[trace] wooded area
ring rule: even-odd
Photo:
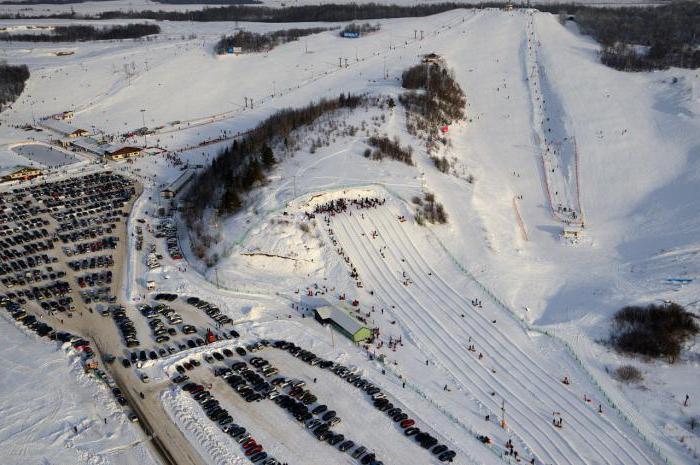
[[[140,24],[117,25],[108,27],[100,28],[85,25],[65,26],[57,26],[49,33],[34,34],[0,33],[0,40],[5,41],[40,42],[72,42],[98,40],[114,40],[138,38],[159,33],[161,28],[157,25],[144,23]]]
[[[243,53],[256,52],[260,52],[270,50],[277,46],[288,42],[295,41],[302,37],[330,30],[329,28],[322,28],[317,28],[297,29],[297,28],[275,31],[263,34],[246,31],[240,31],[232,36],[224,36],[215,44],[215,52],[218,54],[225,54],[230,49],[236,47],[241,47]]]
[[[265,181],[267,172],[277,161],[271,148],[280,143],[286,143],[287,138],[294,130],[312,123],[324,114],[345,108],[354,109],[364,102],[364,97],[342,94],[334,99],[323,99],[298,109],[286,109],[278,111],[249,132],[243,137],[219,152],[210,165],[197,174],[185,196],[188,206],[185,210],[185,220],[192,233],[192,250],[202,259],[211,244],[211,233],[208,226],[202,223],[203,213],[210,208],[214,209],[213,214],[221,217],[237,212],[243,206],[243,196],[255,186]]]
[[[27,65],[8,65],[5,61],[0,61],[0,110],[6,105],[14,102],[24,89],[25,81],[29,78],[30,74]]]

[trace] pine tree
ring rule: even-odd
[[[227,188],[222,197],[220,207],[219,209],[222,214],[231,213],[237,211],[242,205],[236,189],[232,185]]]
[[[262,149],[261,154],[262,161],[265,166],[266,167],[270,167],[276,163],[276,160],[273,153],[272,149],[266,144],[264,144]]]

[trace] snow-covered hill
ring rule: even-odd
[[[364,311],[386,309],[373,317],[386,332],[404,338],[406,349],[388,355],[398,361],[402,374],[446,410],[464,412],[463,421],[503,442],[510,438],[543,463],[696,463],[700,445],[687,420],[700,414],[698,405],[681,406],[685,393],[697,398],[698,348],[694,343],[681,362],[672,366],[623,358],[597,342],[607,337],[609,316],[623,305],[670,299],[698,314],[700,261],[700,80],[698,71],[673,69],[651,73],[623,73],[600,65],[597,44],[553,16],[529,11],[458,10],[427,18],[384,20],[380,32],[353,41],[328,31],[257,55],[215,57],[211,49],[220,34],[233,32],[232,23],[162,23],[163,35],[155,40],[83,44],[10,44],[3,51],[9,62],[29,64],[32,72],[25,94],[1,117],[0,144],[23,141],[28,134],[6,126],[32,121],[32,111],[47,114],[75,108],[75,127],[96,127],[115,134],[140,127],[143,108],[147,127],[162,127],[147,138],[192,163],[207,163],[220,145],[192,148],[205,140],[249,129],[274,111],[345,92],[398,97],[401,72],[430,51],[443,56],[467,96],[467,120],[449,127],[450,146],[444,149],[464,175],[473,174],[475,181],[437,171],[420,141],[407,132],[403,108],[359,110],[337,114],[330,119],[366,129],[349,138],[332,132],[327,143],[311,153],[308,142],[292,157],[282,158],[265,185],[251,193],[245,211],[213,226],[222,237],[215,250],[222,255],[215,271],[194,260],[186,273],[168,263],[172,277],[159,284],[181,290],[204,286],[197,269],[210,281],[235,290],[290,296],[315,284],[332,287],[331,299],[341,293],[358,298]],[[325,197],[360,196],[387,198],[384,208],[333,218],[327,226],[320,215],[310,222],[302,214]],[[415,166],[363,158],[368,133],[393,135],[414,148]],[[449,213],[448,225],[423,227],[412,224],[413,198],[426,191],[433,192]],[[127,168],[146,179],[155,190],[180,172],[168,159],[156,155],[137,160]],[[627,362],[640,367],[645,377],[641,387],[621,385],[608,373]],[[509,430],[476,422],[482,415],[499,415],[502,400],[507,404]],[[298,137],[309,142],[329,127],[325,120]],[[356,266],[364,287],[358,288],[337,248]],[[246,24],[246,30],[271,31],[286,25]],[[564,430],[551,427],[554,411],[566,418]],[[563,229],[580,231],[582,238],[573,241],[562,238]],[[685,286],[667,284],[668,277],[693,279]],[[53,51],[74,49],[71,57],[56,57]],[[430,376],[424,376],[424,358],[432,360]],[[485,361],[466,349],[474,343]],[[134,264],[132,278],[147,272]],[[470,300],[483,300],[483,309],[475,309]],[[254,100],[254,108],[243,109],[246,98]],[[565,375],[574,382],[569,387],[559,382]],[[454,388],[441,393],[443,383]]]

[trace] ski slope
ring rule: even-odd
[[[389,207],[366,211],[362,220],[359,214],[334,216],[331,223],[342,245],[363,278],[370,283],[379,303],[386,307],[395,308],[394,313],[414,340],[425,352],[428,357],[444,367],[457,384],[472,394],[487,407],[493,416],[500,416],[501,401],[506,403],[506,422],[510,430],[540,462],[579,464],[587,463],[630,464],[655,463],[657,457],[615,416],[600,415],[593,407],[582,400],[583,395],[595,396],[596,389],[587,382],[584,375],[575,371],[561,373],[541,354],[529,335],[511,316],[488,304],[482,309],[472,306],[467,296],[482,299],[487,298],[476,288],[456,288],[442,277],[426,255],[442,265],[446,276],[460,271],[443,266],[450,259],[435,252],[436,246],[426,241],[416,225],[400,223],[397,219],[401,210]],[[553,412],[561,412],[565,426],[558,430],[552,426]],[[477,349],[475,353],[466,351],[470,336]],[[568,387],[560,381],[565,375],[576,380]],[[406,272],[412,283],[406,287],[402,281],[402,272]],[[379,233],[379,239],[370,239],[371,230]],[[383,259],[378,250],[382,245],[386,247]],[[479,360],[476,353],[484,353],[484,358]]]
[[[415,166],[363,158],[366,132],[352,137],[331,136],[332,142],[312,153],[307,143],[291,157],[280,159],[268,182],[251,193],[245,211],[211,226],[222,240],[211,249],[223,257],[213,269],[189,254],[186,231],[179,232],[189,264],[164,258],[162,267],[149,272],[137,254],[130,255],[125,295],[132,303],[143,296],[142,282],[154,279],[159,290],[200,295],[219,306],[253,335],[299,341],[338,361],[350,360],[382,383],[465,452],[465,463],[501,463],[505,440],[512,439],[523,460],[552,464],[696,464],[700,443],[687,420],[700,414],[699,406],[681,407],[685,392],[697,397],[697,343],[689,346],[686,358],[674,366],[622,357],[597,342],[606,339],[610,315],[623,305],[669,299],[682,303],[697,314],[700,308],[700,199],[700,80],[697,71],[674,69],[651,73],[621,73],[599,64],[597,43],[551,15],[525,11],[457,10],[426,18],[383,20],[381,31],[358,40],[340,39],[334,31],[313,35],[306,41],[292,42],[264,54],[215,57],[211,48],[220,35],[233,33],[233,23],[161,23],[163,34],[152,41],[67,44],[10,44],[2,51],[10,63],[28,63],[33,72],[26,91],[0,118],[0,163],[11,167],[24,160],[6,147],[49,136],[14,129],[38,116],[76,108],[75,126],[93,127],[113,136],[140,126],[143,107],[147,127],[163,127],[147,139],[191,166],[208,163],[222,144],[199,146],[202,141],[246,131],[279,108],[302,106],[316,98],[350,92],[398,97],[401,72],[431,51],[444,57],[467,96],[467,120],[450,126],[445,151],[475,183],[436,171],[421,142],[406,132],[403,108],[336,114],[335,119],[395,137],[414,148]],[[336,340],[309,318],[285,321],[299,290],[328,285],[331,301],[341,294],[356,297],[382,331],[382,338],[403,337],[402,349],[371,348],[391,361],[385,367],[367,362],[364,351]],[[311,198],[342,197],[343,191],[388,197],[385,208],[333,217],[330,225],[365,286],[358,289],[320,221],[316,225],[303,219]],[[160,189],[178,176],[182,167],[163,154],[152,154],[115,168],[137,176],[148,188],[136,206],[135,216],[146,216],[155,209]],[[448,225],[421,228],[412,223],[412,198],[432,191],[450,214]],[[624,363],[640,367],[645,379],[639,386],[619,384],[609,373]],[[585,210],[585,240],[573,246],[560,238],[563,228],[580,220]],[[258,32],[286,28],[290,25],[244,24],[245,29]],[[316,126],[298,134],[306,142],[326,127]],[[668,285],[668,277],[695,278],[689,285]],[[495,442],[488,448],[474,438],[487,433]],[[73,49],[75,56],[58,58],[55,51]],[[242,109],[246,97],[255,99],[255,109]],[[506,430],[497,426],[505,406]],[[84,6],[111,9],[111,2]],[[425,30],[423,41],[414,39],[416,30]],[[483,309],[472,306],[471,299],[483,301]],[[339,58],[349,58],[349,66],[338,66]],[[551,424],[561,415],[563,429]],[[142,144],[141,138],[121,141]]]

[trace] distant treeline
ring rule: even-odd
[[[48,34],[20,34],[0,33],[0,40],[5,41],[42,42],[72,42],[98,40],[131,39],[159,33],[161,28],[157,25],[151,24],[129,24],[127,25],[118,25],[102,28],[96,28],[92,26],[83,25],[67,26],[57,26]]]
[[[601,61],[608,66],[627,71],[645,71],[653,69],[663,69],[673,66],[692,68],[700,68],[700,2],[686,2],[673,2],[661,7],[629,8],[574,8],[575,20],[582,32],[591,35],[602,44]],[[645,51],[639,51],[637,46],[645,46]]]
[[[8,65],[5,61],[0,61],[0,111],[4,105],[14,102],[24,89],[25,81],[29,78],[30,74],[27,65]]]
[[[291,22],[312,22],[321,21],[326,22],[359,21],[387,18],[420,17],[428,16],[459,8],[468,8],[492,6],[496,7],[504,5],[496,2],[485,4],[473,5],[451,2],[446,3],[424,4],[407,6],[370,3],[364,4],[332,4],[308,5],[276,8],[264,6],[255,6],[235,5],[190,11],[155,11],[151,10],[131,11],[115,11],[101,12],[94,15],[79,15],[74,12],[35,17],[25,16],[23,18],[109,19],[137,18],[176,21],[242,21],[276,23]],[[0,19],[12,19],[18,16],[6,15]]]
[[[87,1],[112,1],[110,0],[5,0],[0,2],[0,5],[35,5],[42,4],[55,5],[76,4],[83,3]]]
[[[302,37],[330,30],[329,28],[317,28],[279,30],[262,34],[245,31],[239,31],[233,36],[223,36],[214,47],[217,54],[223,54],[227,53],[227,49],[235,47],[241,47],[242,52],[259,52],[269,50],[281,44],[297,40]]]
[[[264,2],[257,0],[152,0],[155,2],[165,4],[190,5],[234,5],[257,4],[261,4]]]
[[[241,138],[219,152],[210,165],[197,174],[185,196],[188,206],[185,210],[184,218],[192,234],[193,252],[200,258],[204,257],[211,243],[211,233],[207,225],[202,222],[203,212],[212,207],[215,215],[224,216],[238,211],[242,205],[242,197],[256,185],[265,181],[267,171],[277,162],[271,147],[281,143],[286,144],[288,136],[295,130],[312,123],[325,114],[344,108],[355,108],[364,102],[364,97],[342,94],[335,99],[322,99],[299,109],[282,109],[268,118]]]

